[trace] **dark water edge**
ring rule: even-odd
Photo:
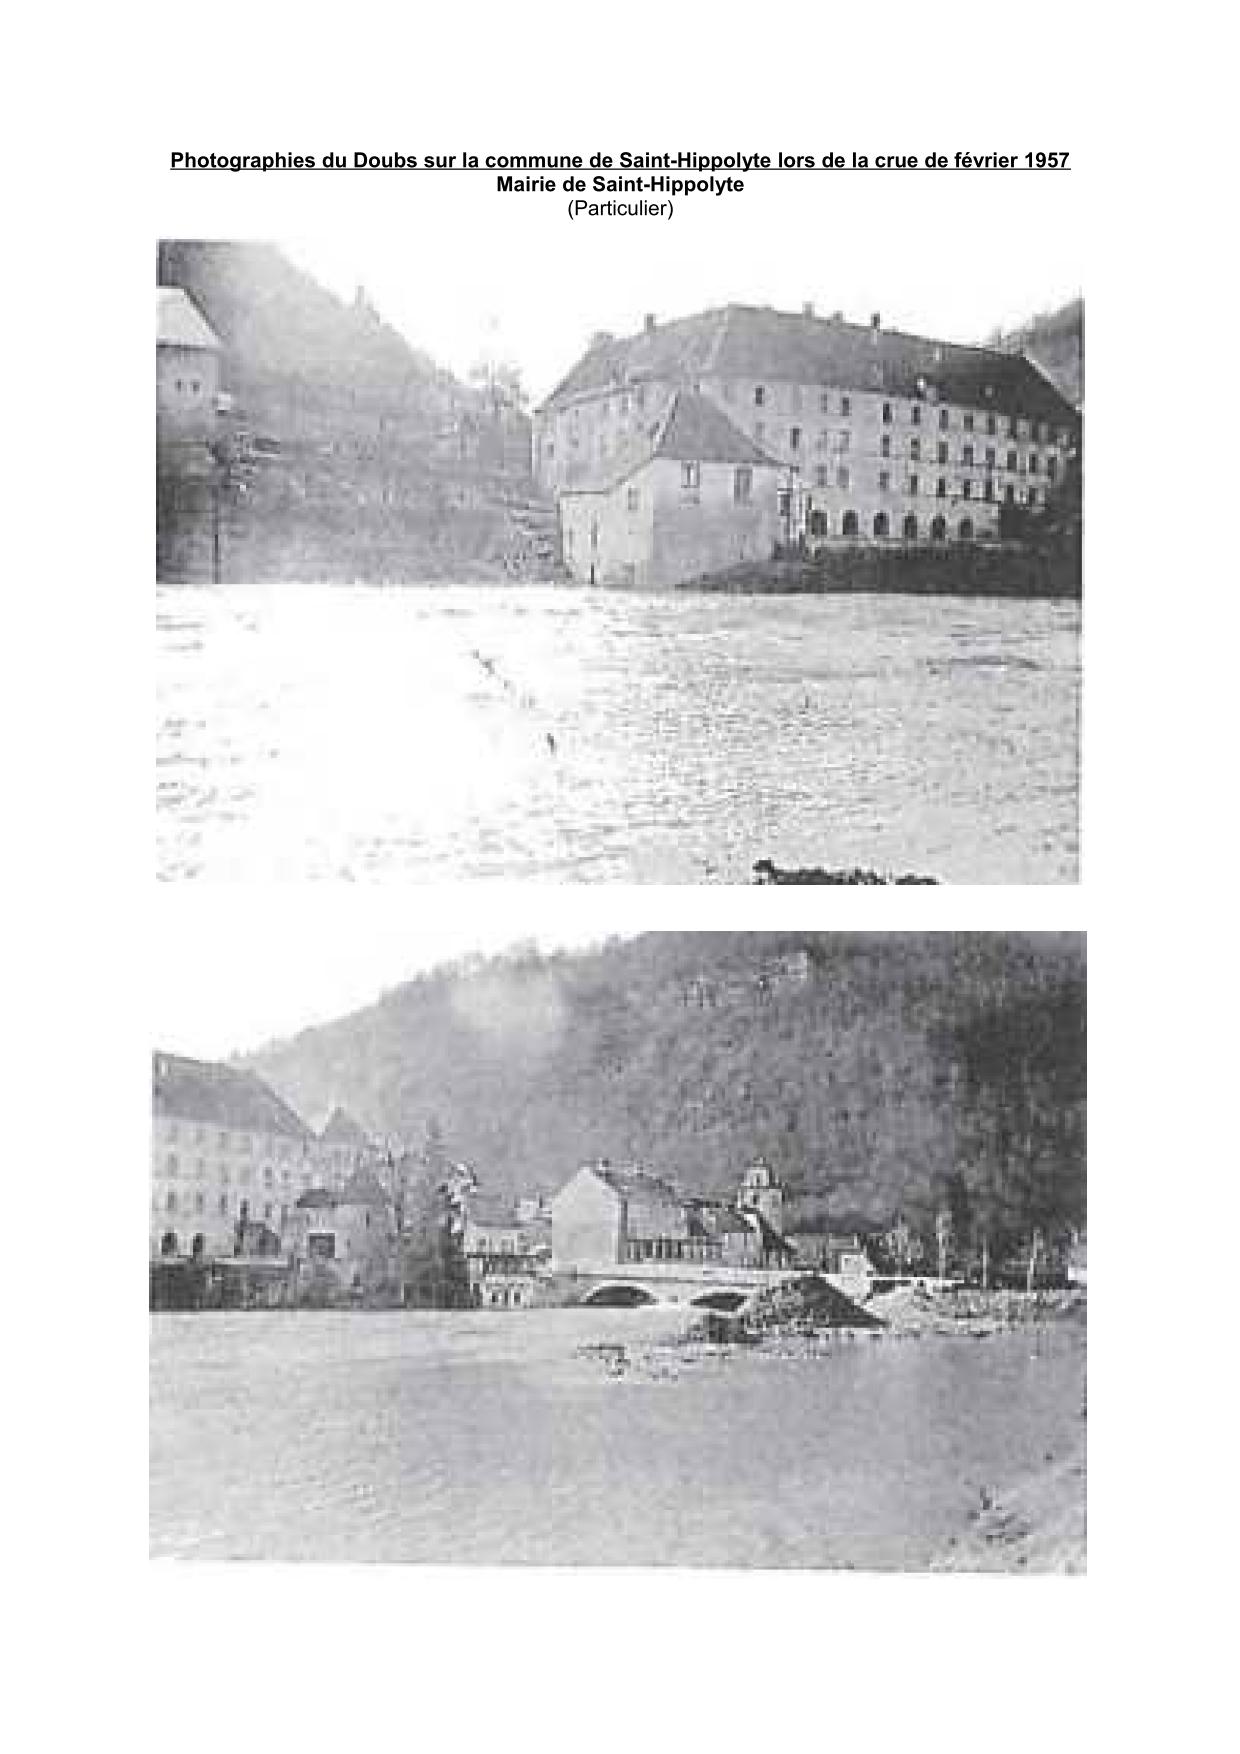
[[[822,551],[812,557],[795,556],[741,566],[697,579],[677,588],[687,591],[744,595],[890,595],[1029,600],[1079,601],[1081,594],[1081,565],[1079,548],[1049,550],[954,544],[950,546],[885,549],[870,547]]]

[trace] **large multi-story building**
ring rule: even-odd
[[[249,1228],[262,1226],[276,1237],[283,1235],[298,1197],[320,1180],[315,1134],[259,1076],[230,1066],[156,1051],[153,1057],[153,1116],[149,1228],[151,1257],[232,1256]]]
[[[884,329],[877,314],[868,325],[770,309],[732,305],[661,325],[648,316],[642,331],[626,339],[600,334],[536,414],[535,465],[539,481],[559,499],[565,561],[574,578],[602,583],[669,584],[751,557],[753,548],[779,541],[967,541],[998,537],[1003,506],[1039,507],[1063,478],[1079,441],[1079,415],[1037,366],[1021,355],[933,340]]]

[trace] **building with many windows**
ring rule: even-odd
[[[264,1226],[278,1238],[286,1228],[296,1199],[319,1180],[315,1135],[285,1102],[256,1074],[226,1065],[156,1051],[152,1067],[152,1149],[149,1227],[151,1257],[233,1255],[249,1227]]]
[[[809,304],[798,314],[731,304],[661,326],[649,316],[641,333],[623,339],[601,333],[536,414],[535,462],[538,479],[559,501],[565,560],[574,578],[602,583],[670,584],[725,566],[777,541],[968,542],[1000,536],[1002,507],[1039,508],[1062,480],[1079,442],[1079,415],[1039,368],[1023,355],[921,338],[883,328],[877,315],[865,326],[817,316]]]

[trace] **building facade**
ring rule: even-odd
[[[1079,415],[1044,374],[1022,355],[922,338],[884,329],[878,316],[865,326],[817,316],[808,304],[799,315],[735,304],[660,326],[649,316],[641,333],[624,339],[601,334],[536,414],[535,465],[540,483],[560,500],[566,562],[574,577],[606,582],[674,582],[727,563],[740,535],[720,477],[704,495],[703,479],[685,466],[708,458],[668,458],[682,466],[655,483],[633,472],[658,457],[659,432],[679,398],[692,397],[690,427],[717,439],[721,429],[697,408],[705,402],[757,455],[751,492],[764,514],[749,526],[748,540],[905,542],[997,539],[1003,506],[1037,508],[1054,492],[1079,444]],[[653,509],[676,509],[676,538],[660,556]],[[637,492],[632,521],[625,521],[630,486]],[[579,552],[584,524],[589,553]]]
[[[392,1204],[378,1180],[366,1168],[359,1168],[341,1188],[315,1186],[300,1195],[291,1213],[283,1239],[295,1266],[299,1296],[305,1300],[335,1301],[342,1295],[371,1296],[391,1293],[399,1280],[398,1235]]]
[[[769,557],[780,535],[782,469],[705,397],[683,388],[674,390],[646,435],[637,434],[559,490],[562,551],[567,570],[578,582],[639,587],[673,584],[695,575]]]
[[[208,444],[215,434],[220,392],[221,343],[187,293],[177,287],[156,287],[156,394],[157,440],[159,447]]]
[[[538,1299],[540,1284],[550,1271],[551,1228],[537,1201],[509,1201],[472,1192],[467,1199],[462,1238],[470,1300],[474,1307],[500,1309],[531,1307]]]
[[[639,1263],[676,1263],[747,1268],[782,1265],[791,1260],[791,1248],[754,1203],[745,1204],[745,1188],[734,1203],[680,1194],[669,1182],[642,1169],[599,1163],[583,1166],[551,1201],[552,1264],[555,1271],[590,1272]]]
[[[319,1180],[315,1135],[285,1102],[257,1075],[224,1065],[156,1051],[152,1068],[152,1138],[149,1237],[151,1258],[239,1255],[248,1246],[255,1225],[282,1237],[297,1198]]]

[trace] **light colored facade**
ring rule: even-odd
[[[678,389],[667,399],[644,444],[637,434],[592,474],[559,489],[562,554],[570,574],[581,583],[643,587],[673,584],[705,572],[769,558],[781,532],[780,489],[785,473],[717,409],[695,393]]]
[[[549,1272],[551,1251],[550,1227],[538,1200],[511,1202],[474,1192],[468,1197],[462,1235],[471,1303],[480,1308],[508,1309],[529,1307],[537,1300],[540,1282]]]
[[[390,1290],[398,1276],[396,1224],[391,1204],[379,1183],[364,1170],[359,1170],[341,1189],[314,1187],[299,1197],[290,1215],[284,1239],[297,1268],[300,1294],[305,1295],[311,1280],[318,1278],[325,1296]]]
[[[156,287],[156,393],[157,435],[160,446],[202,445],[214,436],[219,405],[221,344],[190,297],[180,288]]]
[[[595,489],[640,449],[677,394],[687,390],[715,407],[775,468],[777,491],[786,495],[773,525],[780,540],[911,542],[997,538],[1001,506],[1042,506],[1079,445],[1079,415],[1037,368],[1021,356],[885,331],[876,316],[868,327],[817,317],[808,305],[799,315],[732,305],[661,327],[648,317],[643,333],[624,339],[600,335],[535,418],[535,464],[540,483],[567,505],[570,497]],[[686,538],[657,569],[661,583],[681,564],[680,578],[717,567],[728,541],[713,538],[710,517],[701,517],[699,551]],[[620,568],[638,565],[643,521],[624,524],[617,505],[608,505],[599,521],[599,540],[614,544]],[[576,551],[565,558],[575,577],[583,576],[577,527],[588,509],[565,520]],[[717,485],[703,511],[717,510],[723,496]]]
[[[150,1255],[154,1256],[233,1255],[238,1245],[238,1225],[245,1219],[283,1235],[296,1199],[319,1179],[313,1133],[275,1092],[255,1075],[224,1065],[158,1052],[153,1056],[151,1180],[149,1223]]]

